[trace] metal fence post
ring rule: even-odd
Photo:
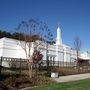
[[[2,66],[2,57],[1,55],[0,66],[0,74],[1,76]]]
[[[20,76],[21,74],[21,57],[20,59]]]

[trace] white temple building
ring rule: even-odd
[[[67,65],[71,65],[71,62],[73,65],[77,57],[76,52],[76,50],[71,48],[70,46],[63,44],[62,38],[61,35],[61,30],[59,26],[58,25],[57,30],[56,43],[52,45],[48,44],[44,42],[41,42],[45,44],[44,45],[43,47],[42,45],[38,47],[41,52],[43,55],[43,60],[41,60],[45,63],[47,60],[51,61],[50,65],[56,65],[60,66]],[[4,37],[5,38],[1,38],[0,41],[0,57],[16,58],[21,59],[26,59],[26,55],[19,42],[21,41],[13,39],[12,39]],[[10,66],[9,62],[7,62],[4,60],[2,60],[2,65],[6,67],[10,67]],[[83,58],[83,55],[80,56]],[[34,43],[31,44],[34,45]],[[88,56],[84,57],[87,58],[87,57]],[[90,59],[90,56],[89,57]]]

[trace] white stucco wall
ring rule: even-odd
[[[25,52],[24,51],[21,47],[18,40],[11,39],[7,38],[3,38],[1,39],[0,40],[0,58],[1,56],[5,57],[18,58],[26,58]]]
[[[58,46],[58,48],[57,50],[57,45],[48,45],[48,48],[46,44],[47,43],[41,42],[43,44],[40,44],[39,48],[41,49],[39,49],[43,55],[43,60],[47,60],[47,56],[49,56],[56,59],[55,60],[55,61],[59,61],[70,62],[71,57],[73,60],[76,58],[76,54],[75,50],[72,50],[69,46],[63,45],[65,46],[61,45],[63,46]],[[21,58],[26,59],[26,55],[24,50],[22,49],[20,41],[14,39],[6,38],[1,38],[0,41],[0,58],[1,56],[6,57],[17,58]],[[4,62],[3,65],[6,65]],[[56,51],[58,50],[58,52]],[[34,46],[34,43],[33,44]],[[33,49],[32,50],[33,52]]]

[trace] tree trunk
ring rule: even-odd
[[[29,59],[27,63],[28,63],[28,69],[29,71],[28,70],[29,78],[32,78],[32,61],[31,63]]]

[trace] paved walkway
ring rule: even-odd
[[[73,75],[65,76],[61,76],[58,78],[54,78],[54,80],[60,83],[61,82],[67,82],[72,81],[85,79],[90,78],[90,73],[85,73],[87,74],[81,74]]]

